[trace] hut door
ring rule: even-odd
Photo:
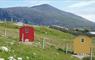
[[[29,42],[29,37],[28,39],[29,35],[29,29],[27,27],[25,30],[25,35],[26,33],[25,38],[25,42]]]

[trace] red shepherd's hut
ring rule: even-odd
[[[23,42],[33,42],[34,40],[34,28],[28,25],[24,25],[26,26],[21,27],[19,31],[20,35],[20,41]]]

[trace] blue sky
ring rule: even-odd
[[[31,7],[36,5],[45,4],[49,4],[55,7],[64,11],[70,12],[76,14],[85,18],[91,21],[95,22],[95,0],[0,0],[0,8],[14,7]]]

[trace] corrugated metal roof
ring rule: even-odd
[[[90,34],[95,35],[95,32],[89,32]]]

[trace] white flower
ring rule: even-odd
[[[11,56],[7,58],[10,60],[17,60],[12,56]]]
[[[2,46],[1,48],[0,46],[0,50],[7,52],[10,50],[6,47],[4,46]]]
[[[22,60],[22,58],[20,57],[18,57],[18,60]]]
[[[0,60],[6,60],[4,58],[0,58]]]

